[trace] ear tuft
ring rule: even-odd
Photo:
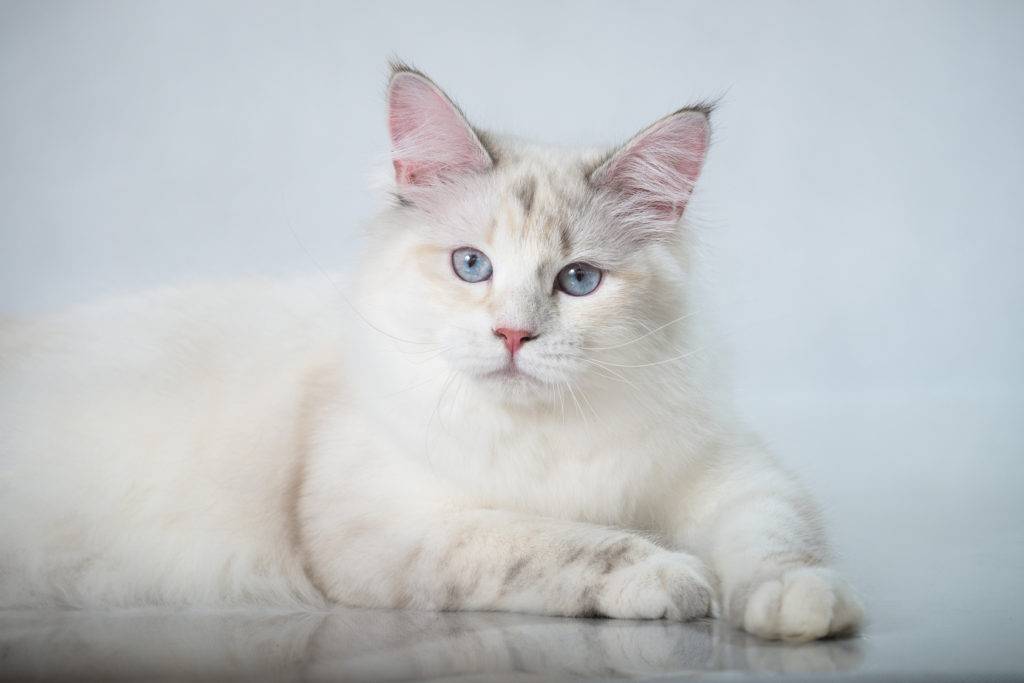
[[[392,57],[388,62],[392,77],[398,73],[403,71],[421,73],[418,69],[396,57]]]
[[[392,146],[392,157],[399,188],[424,189],[449,181],[461,175],[485,171],[493,165],[491,158],[457,106],[425,75],[401,63],[392,62],[392,74],[388,88],[388,123]]]
[[[662,234],[672,231],[683,213],[703,165],[709,143],[710,129],[709,118],[710,104],[678,111],[660,120],[635,136],[592,173],[591,180],[595,185],[611,192],[615,198],[616,212],[628,225],[644,234]]]

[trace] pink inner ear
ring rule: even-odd
[[[391,82],[388,99],[388,119],[397,183],[408,186],[428,186],[440,180],[464,174],[485,171],[491,164],[491,159],[459,111],[436,86],[418,74],[404,72],[396,75]]]
[[[675,221],[681,216],[701,170],[708,146],[709,128],[707,116],[701,111],[683,111],[660,121],[641,133],[594,173],[594,180],[598,185],[612,189],[626,196],[634,209],[648,213],[652,218]]]

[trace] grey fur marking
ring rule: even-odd
[[[623,564],[627,557],[633,549],[633,545],[630,539],[622,539],[602,549],[595,553],[592,559],[592,563],[595,567],[599,568],[602,574],[608,574]]]
[[[580,609],[579,616],[585,618],[605,618],[606,616],[600,609],[598,605],[598,589],[594,586],[588,586],[583,591],[580,598]]]
[[[503,596],[521,590],[525,587],[529,586],[531,579],[531,573],[524,573],[524,571],[530,563],[530,558],[526,556],[522,556],[509,566],[502,581],[499,594]]]
[[[441,609],[443,611],[453,611],[458,609],[461,605],[463,600],[466,595],[466,591],[455,582],[448,582],[445,587],[445,601]]]
[[[503,580],[503,585],[508,586],[514,582],[517,577],[529,563],[529,558],[524,556],[515,561],[509,568]]]
[[[525,214],[529,215],[533,207],[537,184],[536,178],[529,176],[518,181],[515,187],[515,193],[522,205]]]
[[[582,546],[578,546],[569,553],[567,557],[563,561],[563,566],[566,566],[575,562],[581,558],[585,552],[585,548]]]

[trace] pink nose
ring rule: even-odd
[[[536,337],[533,332],[524,330],[513,330],[506,328],[498,328],[493,330],[495,336],[502,338],[511,355],[514,355],[522,346],[526,342]]]

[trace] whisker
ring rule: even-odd
[[[592,404],[581,386],[581,387],[578,387],[580,396],[589,408],[596,421],[600,422],[600,418]]]
[[[443,400],[456,376],[455,372],[451,371],[444,383],[426,426],[424,437],[425,441],[425,447],[429,454],[429,438],[432,426],[436,417],[439,426],[447,431],[439,412]]]
[[[644,368],[657,366],[682,361],[702,351],[704,349],[694,349],[674,357],[648,363],[636,364],[623,364],[613,363],[605,361],[600,362],[606,366],[620,368]]]
[[[449,417],[453,416],[455,408],[458,404],[460,395],[463,389],[466,384],[464,375],[458,374],[456,378],[455,388],[449,404]]]
[[[643,334],[630,340],[614,345],[599,347],[581,347],[581,349],[591,351],[602,351],[615,349],[630,345],[648,337],[668,327],[678,323],[696,315],[700,311],[692,311],[652,329],[648,328],[642,321],[637,320],[637,323],[649,330]]]
[[[602,375],[611,379],[616,379],[628,385],[639,392],[639,387],[638,386],[621,374],[614,371],[606,367],[602,362],[587,358],[583,358],[584,361],[598,368],[602,371]]]
[[[583,421],[585,430],[589,431],[589,425],[585,414],[577,396],[572,387],[571,382],[566,381],[565,385],[569,391],[577,408],[579,415]]]
[[[644,334],[619,344],[613,344],[609,346],[582,346],[581,348],[586,351],[606,351],[634,344],[650,336],[682,322],[700,312],[699,310],[691,310],[691,311],[673,319],[669,322],[654,328],[648,328],[640,318],[635,318],[635,323],[646,330]]]
[[[675,386],[675,381],[671,378],[665,377],[662,375],[642,381],[639,380],[635,374],[631,379],[611,368],[606,366],[600,361],[589,359],[584,359],[590,363],[597,367],[601,376],[622,383],[627,384],[636,390],[638,396],[645,396],[643,389],[648,387]]]

